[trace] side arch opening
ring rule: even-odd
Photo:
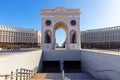
[[[50,30],[46,30],[45,33],[45,41],[44,39],[45,43],[51,43],[52,33]]]
[[[70,43],[77,43],[77,34],[75,30],[71,30],[70,33]]]

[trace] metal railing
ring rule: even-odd
[[[22,49],[2,49],[1,48],[0,53],[7,52],[22,52],[31,51],[40,50],[40,48],[27,48],[29,49],[25,48],[26,49],[22,48],[24,49],[20,48]]]
[[[38,69],[38,67],[36,67],[32,70],[26,69],[20,68],[22,69],[16,69],[16,71],[15,72],[11,71],[11,74],[7,75],[9,74],[4,75],[0,75],[0,77],[4,78],[1,80],[26,80],[31,78],[37,73]]]
[[[1,78],[5,80],[7,80],[9,76],[10,77],[12,75],[6,75],[8,74],[4,75],[0,75]],[[10,80],[12,80],[11,78]],[[0,78],[0,80],[1,80],[1,79]]]

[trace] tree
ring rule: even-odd
[[[0,48],[7,49],[7,44],[5,43],[0,43]]]

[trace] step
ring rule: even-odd
[[[62,74],[60,73],[38,73],[31,79],[28,80],[62,80]],[[93,77],[85,73],[65,73],[65,80],[95,80]]]
[[[52,79],[50,80],[55,79],[62,79],[62,74],[60,73],[38,73],[31,79]]]
[[[54,80],[52,79],[28,79],[31,80]]]
[[[93,77],[85,73],[65,73],[65,77],[69,79],[67,80],[71,79],[69,80],[80,80],[78,79],[83,80],[81,79],[86,80],[88,79],[89,80],[95,79]]]
[[[59,79],[28,79],[31,80],[59,80]],[[95,79],[73,79],[76,80],[97,80]],[[65,79],[68,80],[73,80],[71,79]],[[61,78],[60,80],[63,80]]]
[[[28,79],[31,80],[54,80],[52,79]]]

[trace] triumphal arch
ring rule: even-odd
[[[41,10],[42,22],[42,49],[45,50],[52,50],[56,48],[56,41],[55,34],[56,30],[60,29],[61,27],[65,32],[66,34],[65,45],[66,50],[79,50],[81,46],[80,39],[80,10],[78,9],[70,9],[62,7],[58,7],[54,9],[43,9]],[[61,37],[62,39],[62,36],[58,36]]]

